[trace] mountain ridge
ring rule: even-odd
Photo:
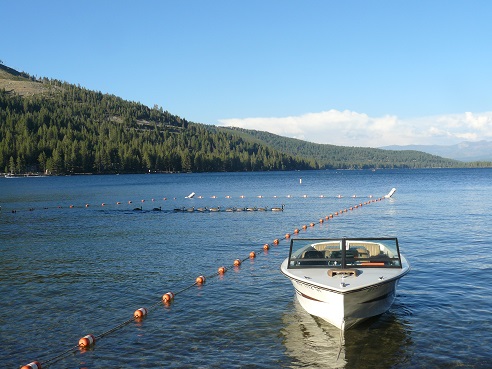
[[[386,150],[416,150],[443,157],[466,162],[481,161],[492,161],[492,141],[481,140],[479,141],[465,141],[452,145],[392,145],[381,147],[379,148]]]
[[[266,132],[194,123],[168,112],[157,106],[151,108],[139,103],[124,100],[114,95],[89,90],[73,84],[52,79],[35,77],[0,64],[0,170],[5,168],[5,172],[41,171],[57,174],[97,173],[201,172],[206,171],[252,171],[275,170],[325,169],[425,168],[430,167],[467,167],[472,165],[426,153],[409,150],[402,151],[317,144],[276,135]]]

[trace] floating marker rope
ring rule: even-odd
[[[41,369],[79,350],[84,350],[92,346],[99,340],[124,327],[133,321],[139,321],[147,316],[148,312],[154,309],[163,303],[166,305],[170,304],[174,299],[174,297],[183,293],[197,285],[204,285],[207,279],[211,279],[218,276],[224,275],[229,268],[239,267],[245,261],[249,259],[254,259],[262,250],[266,254],[271,246],[278,246],[280,241],[290,239],[290,233],[286,233],[284,237],[274,239],[271,244],[265,243],[259,251],[251,251],[248,256],[243,259],[235,259],[233,263],[230,267],[220,266],[216,272],[208,276],[201,275],[196,278],[195,282],[187,286],[176,292],[168,292],[163,295],[161,300],[155,303],[148,308],[143,307],[136,310],[133,317],[106,331],[97,335],[89,335],[82,337],[79,341],[78,345],[73,346],[59,354],[43,361],[34,361],[21,367],[21,369]],[[353,210],[371,203],[380,201],[391,196],[387,195],[385,196],[352,206],[348,209]],[[326,221],[349,211],[346,208],[332,214],[326,215],[324,219],[319,220],[320,225]],[[340,355],[344,341],[343,336],[343,329],[345,324],[345,320],[343,320],[341,328],[340,344],[337,361]],[[300,231],[297,227],[293,233],[297,235]],[[317,223],[311,222],[309,227],[314,227]],[[303,225],[301,230],[307,230],[307,225]]]
[[[23,212],[30,212],[43,210],[60,209],[84,209],[101,207],[106,208],[123,208],[124,210],[131,211],[144,210],[143,205],[147,200],[143,199],[139,201],[142,204],[138,207],[133,208],[125,207],[124,202],[118,201],[114,203],[104,202],[96,204],[87,202],[87,203],[76,205],[72,204],[68,205],[57,205],[49,207],[45,206],[39,208],[31,207],[24,209],[4,209],[2,213],[2,208],[0,205],[0,214]],[[221,212],[262,211],[266,210],[275,212],[284,211],[284,204],[280,207],[274,207],[270,208],[260,207],[250,207],[246,206],[238,207],[228,207],[223,209],[215,207],[186,208],[187,207],[174,208],[167,210],[163,210],[161,205],[160,207],[154,206],[145,211],[150,212],[152,211],[157,212],[161,211],[168,212],[192,212],[196,213],[209,212]],[[329,197],[320,194],[319,199],[325,199]],[[127,201],[127,205],[132,205],[134,202],[131,200]],[[303,195],[299,197],[305,199],[309,197],[308,195]],[[154,203],[158,201],[153,197],[150,202]],[[265,196],[260,195],[255,197],[263,199],[265,198]],[[224,199],[232,199],[232,196],[225,196]],[[344,196],[339,195],[335,198],[341,199]],[[286,198],[295,198],[291,195],[287,195]],[[203,199],[203,196],[197,196],[196,199]],[[218,196],[212,196],[211,199],[218,199]],[[238,197],[244,200],[245,196],[242,195]],[[372,200],[372,194],[366,197]],[[168,200],[165,196],[161,201],[166,201]],[[280,198],[277,196],[273,196],[274,199]],[[385,196],[390,196],[393,194],[391,193]]]

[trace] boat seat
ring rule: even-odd
[[[369,258],[370,254],[368,250],[364,247],[358,247],[354,249],[353,249],[356,253],[355,257],[356,256],[358,258]]]
[[[340,250],[336,250],[332,251],[327,251],[328,258],[337,259],[343,258],[342,257],[342,251]],[[358,255],[355,249],[349,249],[351,250],[347,250],[345,255],[347,259],[352,259]]]
[[[307,259],[317,259],[324,258],[325,256],[323,252],[316,250],[308,250],[303,253],[302,258]]]
[[[303,253],[302,258],[303,259],[310,259],[305,261],[300,261],[301,265],[327,265],[327,261],[325,260],[325,256],[323,252],[315,250],[308,250]],[[317,259],[322,259],[320,260],[315,260]]]
[[[380,249],[379,245],[372,243],[359,242],[355,242],[350,244],[351,248],[353,247],[357,249],[358,253],[364,253],[363,249],[365,249],[365,253],[369,252],[369,257],[376,256],[380,255]]]

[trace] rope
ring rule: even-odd
[[[74,352],[80,347],[77,346],[75,346],[71,348],[54,357],[39,363],[42,365],[42,366],[50,364],[58,361],[65,357]]]
[[[43,366],[55,362],[76,351],[81,347],[76,345],[49,359],[39,362]],[[98,335],[93,335],[96,341],[124,327],[133,321],[139,319],[135,316]],[[277,246],[280,241],[289,239],[291,236],[288,232],[286,235],[275,240],[271,243],[264,244],[263,248],[256,252],[254,257],[250,256],[243,259],[235,259],[240,260],[241,264],[245,261],[255,257],[259,252],[268,250],[272,246]],[[344,343],[343,331],[344,333],[345,320],[343,320],[341,327],[341,331],[338,356],[337,355],[337,361],[339,357]],[[197,281],[174,293],[174,297],[183,293],[197,285],[202,284]],[[365,205],[385,199],[383,197],[376,199],[371,199],[370,201],[362,203],[349,208],[351,210],[356,209],[364,204]],[[161,300],[148,307],[147,313],[163,303]],[[205,277],[205,280],[214,278],[222,274],[219,271]],[[303,230],[307,230],[308,226],[304,226],[299,229],[294,230],[295,235]],[[345,209],[334,213],[336,216],[349,210]],[[227,271],[230,268],[237,267],[238,265],[233,264],[226,268]],[[334,218],[332,213],[331,215],[325,217],[326,220]],[[316,223],[310,223],[310,227],[314,227]],[[321,224],[324,222],[321,218],[318,223]]]
[[[338,361],[341,354],[342,349],[344,345],[344,339],[345,323],[345,319],[343,319],[340,329],[340,333],[339,348],[337,357],[337,361]]]
[[[177,199],[168,200],[166,197],[161,200],[153,199],[148,201],[144,199],[139,201],[133,202],[133,201],[110,203],[104,202],[97,204],[89,203],[74,205],[75,204],[60,206],[62,205],[57,205],[49,207],[47,206],[40,208],[31,207],[23,209],[17,209],[13,208],[9,209],[2,209],[0,205],[0,213],[10,213],[14,214],[18,212],[30,212],[42,210],[61,209],[71,209],[104,208],[120,207],[128,211],[142,210],[145,212],[160,212],[160,211],[169,213],[178,212],[183,212],[188,213],[187,208],[183,207],[178,209],[172,208],[168,210],[163,210],[162,207],[157,207],[152,204],[156,204],[159,201],[174,201]],[[151,204],[148,210],[143,208],[143,204]],[[321,195],[316,198],[323,199],[329,198],[323,195]],[[204,212],[196,209],[194,209],[193,213],[197,213]],[[250,207],[252,208],[256,209],[255,212],[264,212],[259,210],[255,207]],[[299,198],[310,198],[306,194]],[[229,195],[224,197],[228,200],[232,198]],[[204,199],[202,196],[195,197],[200,200]],[[374,201],[371,195],[366,198],[372,199],[369,201]],[[218,196],[212,196],[211,199],[218,199]],[[220,209],[220,212],[227,212],[225,207],[224,210]],[[278,211],[282,207],[273,207]],[[263,196],[257,196],[257,198],[267,198]],[[206,208],[205,212],[209,212],[210,208]],[[344,198],[340,195],[334,198]],[[293,196],[288,195],[287,198],[293,198]],[[249,207],[238,207],[243,209],[249,208]],[[273,196],[274,199],[280,199],[276,196]],[[244,195],[240,197],[244,200]],[[237,207],[226,207],[229,208],[237,208]],[[136,205],[140,203],[140,207]],[[265,208],[270,211],[271,209]]]
[[[135,318],[133,317],[113,328],[109,329],[109,330],[104,332],[97,336],[95,336],[96,340],[98,340],[120,329],[135,320]]]

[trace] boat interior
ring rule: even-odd
[[[291,247],[289,255],[289,268],[299,268],[322,267],[339,268],[368,267],[373,268],[381,267],[385,268],[392,267],[401,268],[401,262],[397,238],[391,238],[365,239],[367,238],[351,239],[346,238],[321,240],[317,239],[303,239],[295,238],[291,240]]]

